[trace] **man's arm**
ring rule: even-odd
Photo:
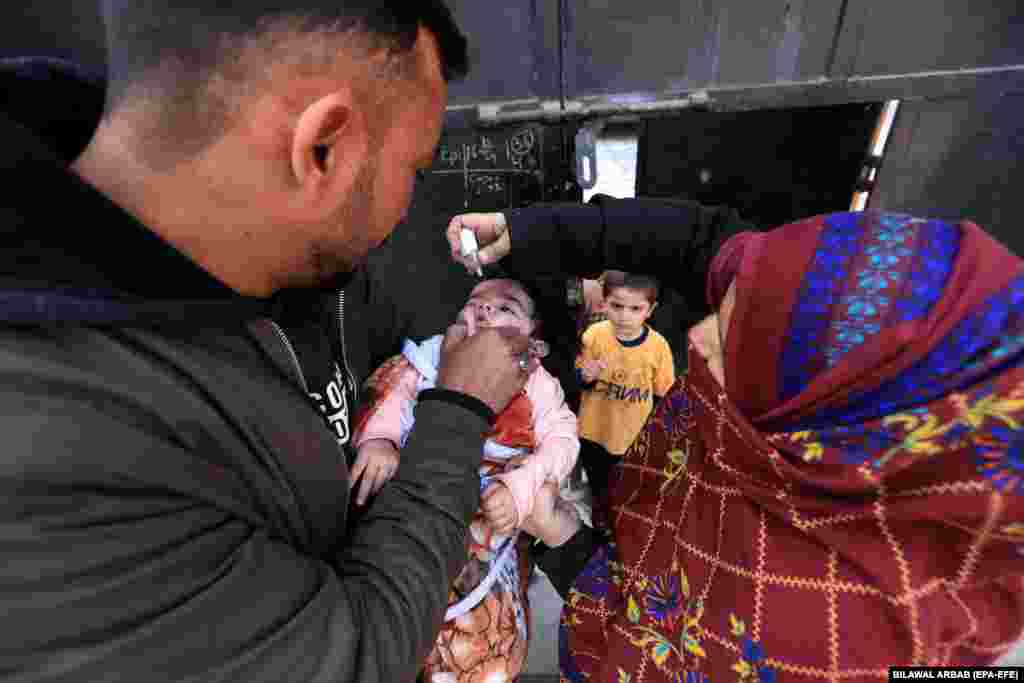
[[[471,409],[440,400],[421,401],[402,472],[381,495],[345,545],[328,556],[317,550],[316,529],[301,533],[302,521],[285,526],[264,508],[280,495],[282,507],[292,507],[288,485],[261,492],[235,469],[216,464],[237,455],[219,453],[223,443],[201,439],[203,449],[187,443],[200,435],[176,434],[156,416],[93,396],[88,400],[12,392],[1,398],[6,453],[0,473],[0,554],[0,621],[5,635],[0,647],[2,670],[23,680],[196,680],[386,682],[411,680],[434,640],[447,601],[447,585],[464,560],[464,535],[479,498],[476,470],[488,421]]]
[[[408,681],[410,661],[420,666],[434,642],[447,604],[448,587],[465,563],[465,539],[469,522],[479,505],[478,468],[488,421],[471,410],[432,398],[424,391],[415,410],[416,423],[403,450],[402,463],[397,475],[379,494],[339,554],[336,565],[340,582],[359,626],[346,641],[346,647],[359,662],[358,674],[350,680]]]

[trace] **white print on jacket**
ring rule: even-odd
[[[351,437],[348,394],[345,389],[346,383],[344,377],[336,362],[334,368],[334,377],[327,385],[323,393],[310,392],[310,396],[316,401],[329,426],[342,446],[347,445]]]

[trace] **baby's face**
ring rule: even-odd
[[[482,282],[474,288],[466,304],[458,315],[457,320],[465,324],[470,324],[471,328],[502,327],[512,328],[527,336],[533,331],[534,325],[533,317],[534,303],[521,286],[513,280],[496,279]]]

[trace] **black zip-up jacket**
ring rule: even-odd
[[[355,525],[348,524],[348,470],[337,439],[300,385],[298,370],[268,313],[268,302],[237,296],[69,171],[67,164],[87,142],[103,96],[73,73],[52,64],[21,62],[0,67],[0,434],[0,679],[7,681],[260,681],[387,682],[411,680],[434,640],[446,604],[448,586],[464,560],[465,529],[479,501],[477,470],[489,416],[479,401],[422,396],[400,471]]]

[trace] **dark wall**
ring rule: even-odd
[[[720,85],[765,83],[811,79],[824,74],[840,16],[842,0],[658,0],[578,0],[567,3],[567,76],[569,96],[642,91],[676,91]]]
[[[454,103],[470,103],[481,100],[534,97],[550,98],[617,93],[680,91],[702,88],[772,84],[884,74],[908,74],[938,70],[1020,64],[1024,42],[1024,7],[1016,0],[901,0],[883,3],[875,0],[534,0],[449,0],[450,7],[471,41],[471,51],[477,67],[469,79],[451,90]],[[7,3],[0,26],[0,56],[41,53],[81,59],[96,66],[104,60],[97,0],[34,0]]]
[[[757,0],[575,0],[565,3],[566,68],[567,96],[572,97],[632,92],[658,92],[785,83],[875,75],[902,74],[1021,64],[1024,44],[1024,7],[1016,0],[894,0]]]
[[[553,99],[560,95],[559,60],[558,0],[447,0],[460,26],[469,39],[473,69],[465,81],[453,84],[450,93],[452,104],[500,99],[534,97]]]
[[[637,194],[647,196],[679,196],[710,204],[724,204],[739,210],[744,219],[767,229],[800,218],[849,208],[857,180],[868,153],[870,140],[878,120],[880,105],[854,105],[726,113],[687,111],[675,117],[649,121],[642,130],[638,163]]]
[[[832,75],[839,77],[856,75],[895,74],[1020,64],[1024,55],[1024,6],[1017,0],[990,0],[984,3],[973,0],[899,0],[887,2],[876,0],[848,0],[837,43]]]
[[[448,0],[459,24],[470,38],[470,51],[474,68],[468,79],[453,85],[450,95],[453,104],[497,98],[559,97],[558,0],[524,0],[496,3],[467,0]],[[36,55],[54,56],[81,62],[93,67],[102,67],[105,62],[105,50],[99,0],[32,0],[28,2],[9,3],[0,13],[0,57]]]
[[[98,9],[98,0],[33,0],[29,2],[8,3],[0,13],[0,57],[25,56],[52,56],[78,61],[96,69],[105,63],[105,51],[103,39],[103,28]]]
[[[879,176],[879,183],[871,203],[872,207],[940,218],[974,220],[1019,255],[1024,256],[1024,229],[1020,224],[1024,206],[1024,91],[1003,93],[996,91],[971,98],[955,98],[903,103]]]
[[[737,209],[745,221],[766,229],[808,216],[849,209],[881,107],[877,105],[846,105],[829,107],[725,113],[687,111],[675,117],[649,121],[641,128],[637,180],[637,196],[685,197],[709,205],[724,205]],[[667,338],[674,351],[677,366],[685,367],[686,330],[697,321],[679,297],[667,291],[651,325]]]

